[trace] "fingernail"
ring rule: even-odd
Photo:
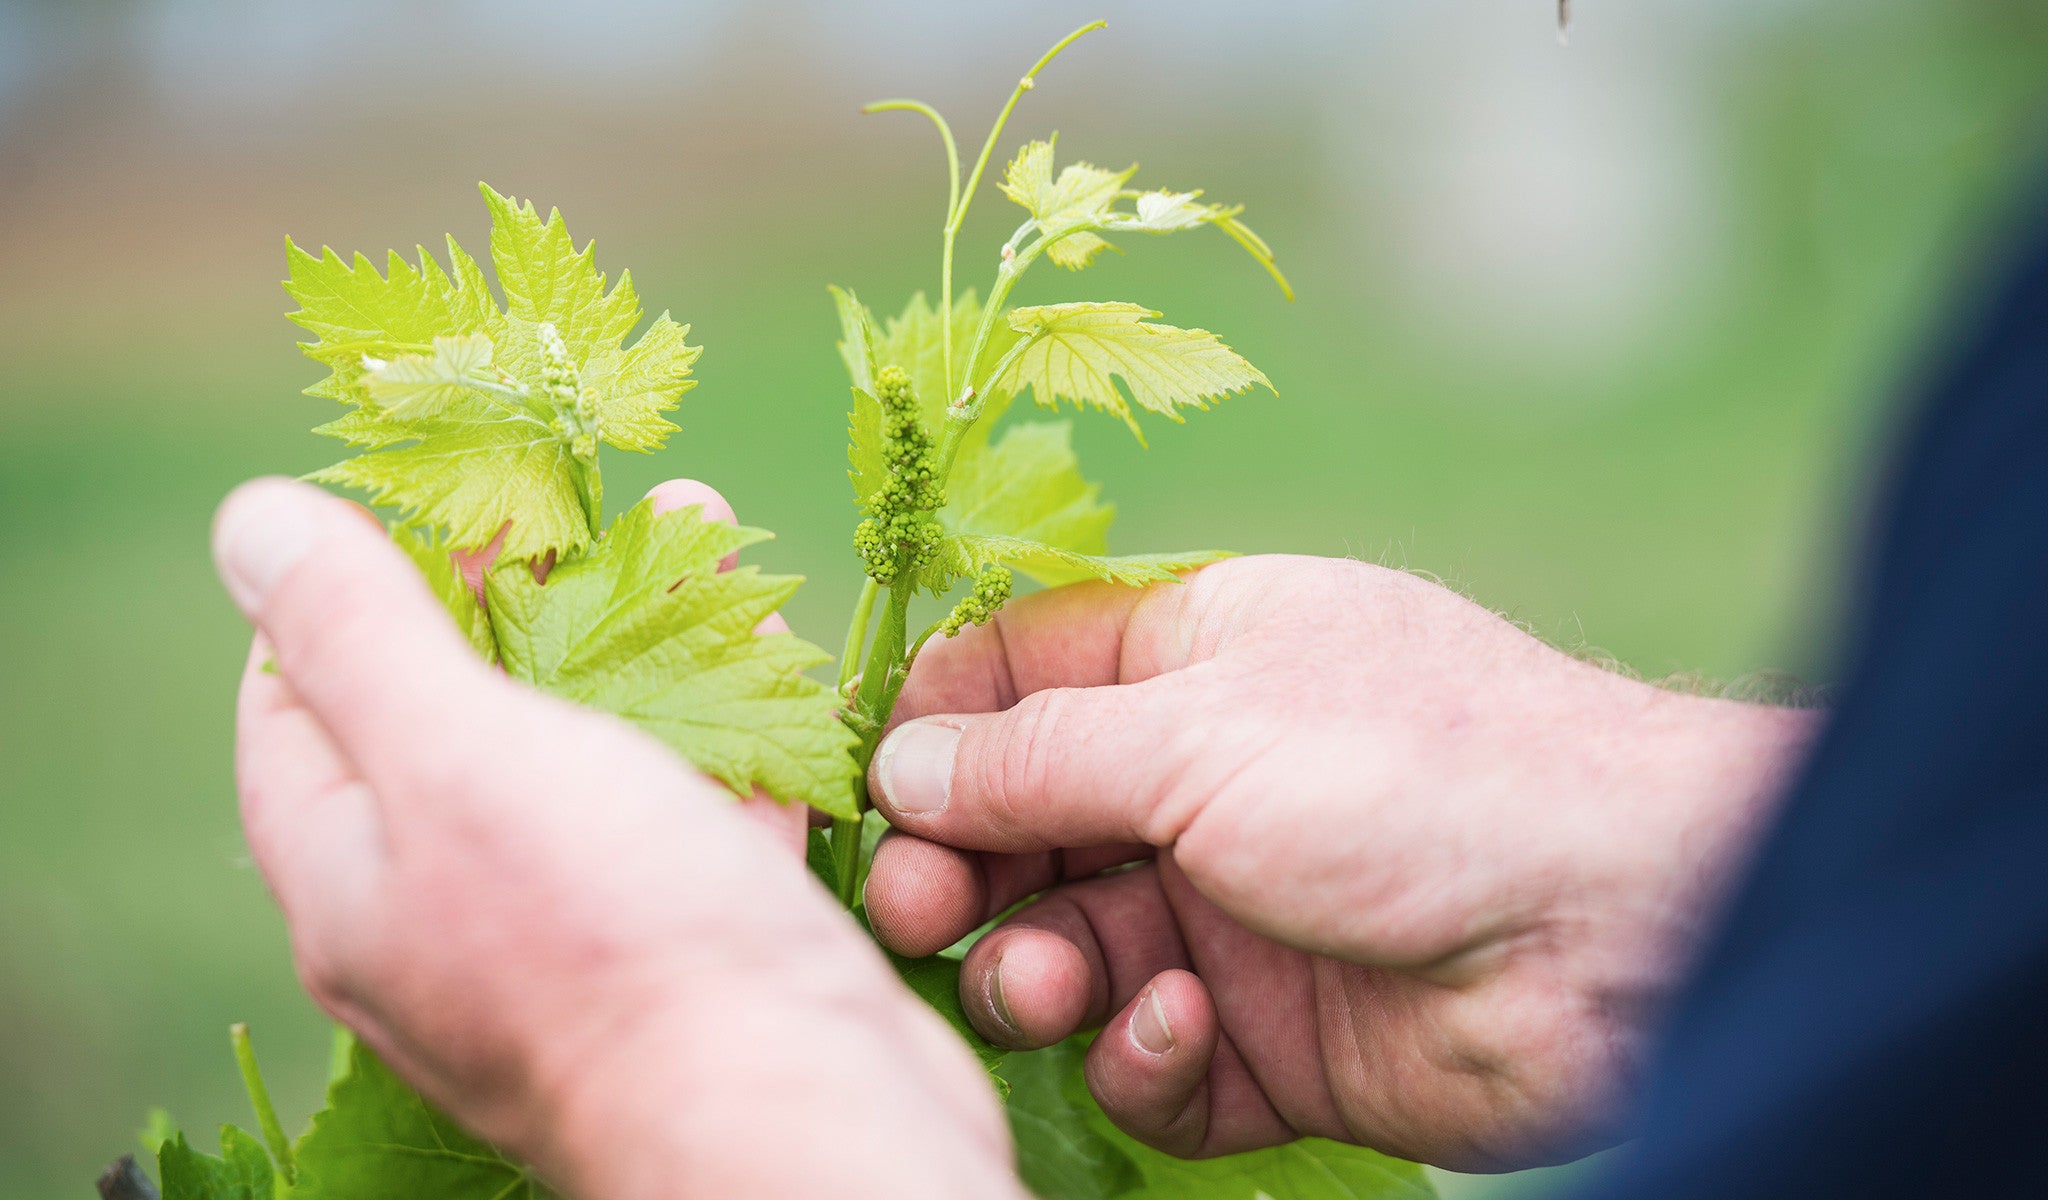
[[[260,612],[267,595],[315,545],[316,524],[302,498],[289,493],[288,485],[261,483],[240,488],[225,502],[216,521],[213,540],[217,568],[232,599],[244,613],[252,618]]]
[[[1141,1050],[1154,1055],[1163,1055],[1174,1047],[1174,1039],[1155,987],[1148,988],[1136,1007],[1130,1025],[1131,1036]]]
[[[876,782],[882,794],[896,811],[909,815],[929,815],[943,810],[949,802],[956,754],[961,737],[959,729],[919,721],[899,728],[884,741],[876,757]]]
[[[1005,1001],[1002,984],[1002,960],[1000,954],[989,970],[986,994],[990,1009],[999,1023],[1012,1034],[1018,1034],[1018,1030]]]

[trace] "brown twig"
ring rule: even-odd
[[[160,1192],[139,1166],[132,1154],[124,1154],[108,1166],[97,1181],[97,1189],[102,1200],[160,1200]]]

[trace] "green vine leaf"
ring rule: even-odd
[[[1005,1106],[1016,1148],[1019,1178],[1033,1194],[1046,1200],[1113,1200],[1142,1190],[1145,1181],[1135,1161],[1091,1119],[1092,1100],[1085,1093],[1077,1099],[1070,1097],[1066,1086],[1085,1050],[1070,1051],[1064,1043],[1049,1049],[1013,1055],[1004,1070],[1012,1086]]]
[[[524,1168],[461,1129],[395,1077],[369,1050],[357,1045],[351,1048],[348,1073],[329,1087],[326,1109],[314,1116],[311,1128],[294,1149],[298,1178],[290,1200],[390,1200],[395,1197],[417,1197],[435,1200],[553,1200],[554,1195]]]
[[[1052,408],[1060,398],[1111,412],[1143,440],[1118,379],[1138,406],[1181,422],[1183,406],[1206,409],[1213,400],[1259,385],[1274,390],[1266,376],[1209,332],[1146,322],[1159,313],[1128,302],[1076,302],[1014,309],[1008,314],[1011,327],[1029,340],[997,383],[1014,394],[1029,386],[1037,403]]]
[[[833,288],[843,330],[839,348],[855,391],[849,423],[849,465],[856,501],[865,503],[889,476],[882,444],[882,412],[873,395],[873,376],[884,366],[898,366],[909,374],[925,428],[937,431],[946,419],[948,401],[944,354],[945,322],[921,292],[913,295],[902,313],[879,324],[849,291]],[[971,461],[985,446],[990,430],[1010,403],[1010,393],[995,389],[984,400],[981,417],[963,441],[952,478],[957,481],[975,471]],[[969,289],[956,300],[951,319],[955,355],[965,356],[983,309],[975,293]],[[1017,340],[1016,333],[999,325],[990,338],[973,377],[984,376]]]
[[[1050,586],[1093,578],[1129,587],[1178,582],[1181,574],[1234,556],[1234,552],[1209,550],[1177,553],[1104,556],[1083,554],[1023,538],[978,534],[959,534],[942,537],[931,573],[947,578],[947,587],[959,578],[978,574],[983,567],[997,564],[1017,569]]]
[[[1113,247],[1089,228],[1103,224],[1137,166],[1114,172],[1084,162],[1070,164],[1053,177],[1056,136],[1048,140],[1029,142],[1008,165],[1001,188],[1008,197],[1029,211],[1040,230],[1055,239],[1048,244],[1046,254],[1054,263],[1074,271],[1086,266],[1101,250]]]
[[[1435,1200],[1436,1191],[1420,1166],[1359,1147],[1312,1137],[1266,1149],[1205,1159],[1183,1160],[1141,1144],[1117,1129],[1088,1093],[1081,1067],[1094,1034],[1081,1034],[1043,1050],[1012,1056],[1005,1065],[1013,1087],[1007,1101],[1022,1179],[1044,1200],[1104,1200],[1111,1196],[1163,1200]]]
[[[501,553],[521,559],[578,551],[592,539],[578,439],[591,436],[621,450],[651,452],[676,428],[661,415],[677,405],[699,350],[686,343],[687,330],[662,313],[630,348],[623,341],[641,319],[641,306],[626,274],[609,292],[589,244],[578,252],[558,211],[541,218],[535,208],[485,188],[481,189],[493,216],[492,259],[507,300],[501,311],[477,263],[450,237],[448,272],[422,248],[417,266],[393,252],[383,275],[362,255],[347,263],[329,249],[315,257],[287,241],[288,293],[301,305],[291,318],[317,337],[302,349],[331,372],[308,392],[350,404],[352,411],[318,429],[367,452],[312,474],[313,479],[365,490],[376,503],[396,505],[407,519],[442,527],[456,548],[478,549],[511,522]],[[548,331],[559,338],[576,386],[551,384]]]
[[[489,374],[494,348],[488,335],[436,336],[429,355],[406,355],[370,368],[367,384],[372,401],[392,418],[415,418],[442,414],[467,395],[497,383]]]
[[[959,996],[960,960],[947,955],[937,955],[919,959],[906,958],[883,949],[903,982],[941,1016],[974,1052],[1000,1095],[1009,1096],[1010,1087],[1005,1066],[1009,1052],[986,1041],[970,1024]]]
[[[180,1132],[162,1143],[157,1154],[164,1200],[272,1200],[278,1183],[270,1156],[256,1137],[232,1125],[224,1125],[219,1136],[223,1154],[219,1158],[194,1149]]]
[[[1011,566],[1048,587],[1093,578],[1133,586],[1176,581],[1178,573],[1231,556],[1221,551],[1109,557],[1106,537],[1116,509],[1100,499],[1101,488],[1082,476],[1072,445],[1070,422],[1026,422],[1008,428],[1001,438],[961,458],[949,487],[949,505],[938,514],[945,532],[933,562],[920,576],[919,585],[934,594],[943,594],[961,578],[973,576],[989,565]]]
[[[501,562],[487,576],[487,598],[495,639],[507,672],[552,694],[630,719],[742,796],[760,787],[778,800],[807,803],[831,814],[851,816],[854,735],[836,716],[836,694],[803,672],[830,660],[822,650],[788,633],[756,634],[754,629],[795,591],[800,578],[763,574],[753,565],[719,572],[720,559],[769,536],[766,532],[705,521],[695,506],[658,516],[645,499],[614,521],[605,538],[581,558],[558,564],[542,585],[524,562]]]

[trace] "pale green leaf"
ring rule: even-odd
[[[178,1125],[168,1110],[160,1106],[153,1106],[147,1110],[144,1126],[137,1133],[140,1144],[152,1156],[158,1155],[163,1145],[181,1132]]]
[[[1181,574],[1234,556],[1232,552],[1209,550],[1178,553],[1102,556],[1084,554],[1022,538],[980,534],[949,534],[941,539],[932,571],[952,581],[978,573],[984,566],[1001,565],[1015,568],[1046,584],[1057,585],[1093,578],[1126,586],[1137,586],[1178,581]]]
[[[1008,428],[1000,439],[961,455],[949,485],[949,505],[938,514],[947,532],[930,567],[920,576],[919,585],[938,595],[989,565],[1011,566],[1048,587],[1093,578],[1135,586],[1177,580],[1178,574],[1230,556],[1220,551],[1109,557],[1106,537],[1116,509],[1100,500],[1100,487],[1082,476],[1073,448],[1070,422],[1027,422]]]
[[[1266,376],[1207,331],[1149,323],[1159,313],[1128,302],[1077,302],[1011,310],[1008,322],[1029,341],[998,384],[1015,394],[1030,386],[1037,403],[1052,407],[1059,398],[1110,411],[1138,433],[1136,422],[1116,381],[1120,380],[1138,406],[1179,421],[1182,407],[1206,408],[1213,400],[1258,385],[1273,388]]]
[[[614,448],[645,453],[658,447],[675,426],[662,417],[694,383],[687,377],[699,351],[686,343],[687,329],[662,314],[630,348],[623,341],[641,319],[638,300],[625,274],[609,292],[589,245],[578,251],[557,212],[543,220],[532,206],[483,188],[493,214],[492,257],[507,300],[501,312],[475,260],[449,239],[451,271],[446,272],[422,249],[417,267],[394,253],[382,275],[360,254],[350,265],[329,250],[316,258],[288,243],[288,292],[302,305],[292,318],[318,337],[304,349],[333,372],[309,391],[358,407],[319,430],[371,451],[312,477],[370,491],[374,500],[447,531],[453,546],[479,548],[512,521],[502,554],[523,559],[578,550],[590,540],[590,515],[584,510],[585,466],[568,450],[576,430],[561,420],[543,380],[547,365],[542,326],[551,326],[566,348],[582,397],[575,406],[594,414],[597,437]],[[490,371],[459,374],[435,348],[439,338],[472,354],[488,338]],[[499,387],[455,385],[463,377]]]
[[[480,334],[435,337],[430,355],[405,354],[389,361],[369,360],[367,386],[371,400],[391,417],[414,417],[432,415],[448,408],[468,393],[479,390],[479,385],[497,382],[490,373],[493,349],[489,336]]]
[[[503,547],[504,557],[526,559],[555,547],[571,552],[589,543],[589,519],[571,446],[538,419],[510,417],[495,405],[467,397],[434,416],[398,422],[380,421],[362,409],[319,430],[364,445],[391,447],[351,458],[311,474],[310,479],[362,489],[378,504],[390,504],[446,529],[451,544],[465,549],[482,548],[509,520],[512,524]]]
[[[1193,228],[1213,221],[1222,210],[1220,206],[1194,203],[1200,191],[1179,193],[1156,190],[1144,192],[1135,198],[1135,214],[1116,223],[1115,227],[1150,233],[1167,233]]]
[[[800,583],[796,577],[764,575],[751,566],[720,573],[719,559],[769,535],[704,519],[695,507],[657,516],[646,500],[614,520],[605,538],[583,557],[557,565],[543,586],[522,563],[501,564],[487,576],[488,607],[506,671],[556,695],[628,718],[743,796],[758,787],[780,800],[803,802],[828,812],[852,817],[853,735],[837,718],[835,693],[803,673],[830,657],[790,633],[755,634],[756,626],[779,608]]]
[[[622,272],[617,288],[606,294],[606,277],[596,269],[594,243],[577,250],[558,209],[541,219],[535,206],[500,194],[487,185],[479,185],[492,216],[490,242],[493,264],[506,300],[506,315],[532,324],[553,323],[569,350],[571,359],[580,366],[596,355],[615,349],[638,322],[641,312],[628,272]]]
[[[854,388],[871,393],[874,389],[874,377],[880,369],[875,359],[875,345],[876,337],[872,315],[851,291],[831,285],[828,290],[834,299],[841,324],[841,339],[837,345]]]
[[[841,321],[842,337],[837,346],[852,383],[852,408],[849,418],[849,474],[857,501],[863,502],[887,480],[888,470],[882,446],[882,412],[874,394],[874,378],[879,370],[875,357],[876,334],[872,315],[851,291],[830,287]]]
[[[922,293],[916,293],[901,314],[876,325],[848,294],[841,306],[842,325],[865,326],[871,339],[872,355],[847,355],[842,341],[842,353],[856,388],[849,432],[849,470],[857,501],[865,501],[888,477],[882,446],[881,409],[862,380],[881,367],[896,366],[909,373],[925,426],[937,435],[943,426],[948,408],[944,363],[944,323]],[[971,460],[984,449],[988,433],[1009,404],[1010,394],[992,385],[983,398],[982,416],[961,442],[953,477],[956,481],[972,473]],[[962,366],[983,309],[971,290],[956,300],[951,320],[957,377],[968,377]],[[1003,323],[995,323],[974,378],[984,378],[1004,352],[1014,344],[1018,336]],[[849,315],[848,304],[857,308],[857,315]]]
[[[630,348],[613,348],[594,354],[581,367],[582,386],[597,396],[601,435],[606,443],[622,450],[648,454],[660,448],[677,426],[660,415],[677,407],[681,395],[697,386],[688,376],[702,349],[685,342],[691,327],[677,323],[663,311]]]
[[[1102,222],[1103,228],[1157,234],[1165,234],[1212,224],[1237,242],[1267,271],[1290,301],[1295,298],[1292,287],[1278,267],[1271,247],[1239,219],[1244,207],[1196,203],[1201,191],[1179,192],[1157,190],[1140,193],[1135,200],[1134,211],[1111,213]]]
[[[874,363],[879,367],[898,366],[909,374],[925,425],[936,433],[944,421],[949,403],[959,397],[947,384],[944,366],[944,324],[937,309],[920,293],[914,294],[901,314],[883,321],[874,342]],[[956,298],[951,318],[955,380],[981,379],[1016,341],[1017,335],[998,320],[974,370],[970,371],[964,363],[983,309],[971,289]],[[997,380],[997,394],[984,397],[983,424],[995,418],[1008,398]]]
[[[997,534],[1041,542],[1084,554],[1107,554],[1107,532],[1115,514],[1114,506],[1100,501],[1101,487],[1083,477],[1072,444],[1072,427],[1068,421],[1037,421],[1012,425],[971,459],[963,455],[948,485],[949,503],[939,516],[950,532]]]
[[[290,1200],[393,1200],[402,1196],[425,1200],[547,1200],[554,1195],[527,1170],[460,1128],[390,1073],[365,1047],[353,1046],[347,1074],[329,1086],[326,1109],[314,1116],[311,1128],[294,1149],[297,1178]]]
[[[1084,162],[1069,164],[1055,177],[1053,173],[1056,134],[1053,139],[1034,141],[1022,147],[1006,169],[1001,188],[1008,197],[1029,211],[1042,229],[1049,231],[1103,217],[1110,209],[1137,168],[1133,166],[1122,171],[1110,171]]]
[[[1055,264],[1070,270],[1078,270],[1088,265],[1102,249],[1116,249],[1110,242],[1096,234],[1084,229],[1060,236],[1049,243],[1046,250],[1047,257]]]

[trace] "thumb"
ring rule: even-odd
[[[1055,848],[1138,843],[1169,846],[1194,815],[1173,782],[1189,775],[1188,762],[1198,751],[1185,732],[1177,678],[1170,675],[1131,685],[1050,689],[1032,693],[1007,710],[989,714],[929,716],[900,725],[881,743],[870,769],[870,790],[877,806],[895,827],[918,837],[966,849],[1018,854]]]
[[[218,568],[232,598],[270,641],[280,673],[347,759],[373,784],[392,779],[414,765],[423,743],[447,747],[457,734],[479,728],[478,704],[497,687],[497,677],[476,657],[407,557],[352,505],[307,484],[273,478],[244,483],[223,502],[215,520],[213,539]]]

